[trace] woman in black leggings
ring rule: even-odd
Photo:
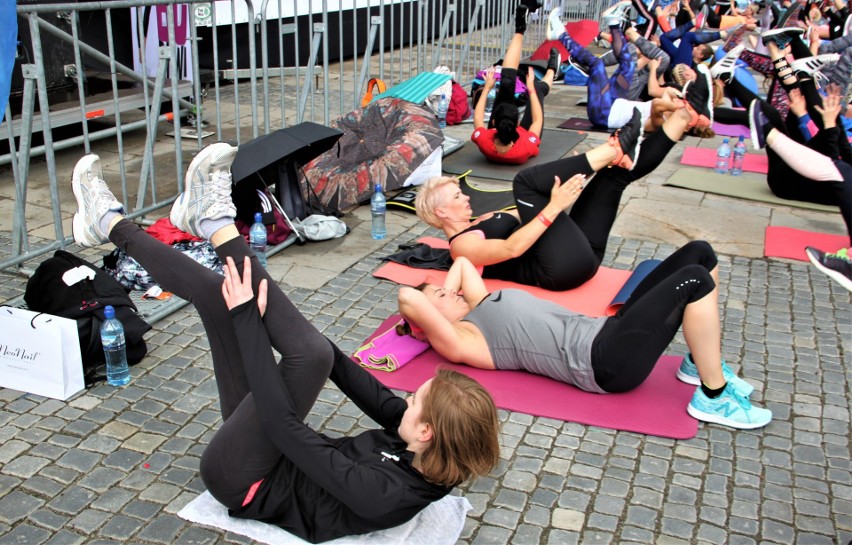
[[[592,278],[601,264],[623,191],[629,184],[653,171],[662,161],[692,122],[686,107],[674,111],[659,129],[645,139],[632,169],[618,167],[604,168],[618,158],[618,145],[606,143],[582,155],[568,157],[521,170],[513,181],[513,192],[517,210],[488,213],[472,222],[469,198],[460,192],[457,178],[444,177],[428,180],[419,192],[415,204],[418,216],[427,223],[444,231],[450,242],[450,251],[453,258],[465,257],[482,270],[483,277],[508,280],[558,291],[576,288]],[[638,110],[634,110],[634,119],[618,133],[626,139],[642,121]],[[596,172],[588,184],[586,178]]]
[[[235,209],[230,199],[231,178],[229,168],[237,149],[227,144],[214,144],[200,151],[189,167],[186,190],[175,203],[170,216],[176,227],[210,240],[226,266],[223,278],[155,239],[122,217],[123,209],[104,183],[97,155],[87,155],[76,166],[72,184],[79,205],[72,224],[76,242],[90,247],[110,241],[137,260],[163,287],[195,305],[208,336],[219,395],[223,421],[201,457],[200,474],[208,490],[234,517],[259,520],[277,525],[305,540],[316,542],[388,528],[403,523],[467,478],[488,473],[499,460],[497,413],[490,395],[475,381],[457,373],[441,371],[406,401],[394,394],[347,357],[304,318],[265,271],[233,224]],[[352,437],[333,439],[309,429],[304,420],[328,378],[381,428]],[[273,348],[283,357],[276,363]]]
[[[771,421],[771,411],[752,406],[748,399],[754,387],[737,377],[721,358],[717,259],[710,245],[700,240],[689,243],[658,265],[638,286],[615,316],[595,318],[575,313],[555,303],[537,298],[523,290],[505,289],[489,294],[482,279],[468,259],[460,258],[453,264],[443,286],[427,285],[418,288],[402,287],[399,293],[400,312],[412,330],[429,340],[435,350],[449,360],[483,369],[524,370],[571,384],[587,391],[604,394],[629,391],[643,383],[681,326],[690,351],[677,372],[678,379],[698,386],[686,410],[696,418],[739,428],[758,428]]]

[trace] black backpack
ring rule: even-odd
[[[106,363],[100,336],[100,326],[105,321],[104,306],[112,305],[125,330],[126,347],[128,363],[132,366],[142,360],[148,351],[143,336],[152,327],[137,314],[137,309],[123,286],[101,269],[63,250],[57,250],[53,256],[40,264],[27,284],[24,299],[31,311],[43,312],[75,320],[77,324],[86,386],[105,378],[101,367]],[[61,278],[66,272],[82,265],[87,266],[96,272],[93,280],[85,279],[68,287]]]

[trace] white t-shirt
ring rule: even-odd
[[[632,119],[634,108],[638,108],[642,116],[643,127],[651,114],[651,101],[634,101],[618,98],[613,103],[610,109],[608,120],[608,127],[612,129],[619,129]]]

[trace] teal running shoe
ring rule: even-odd
[[[720,396],[714,399],[709,398],[703,393],[701,386],[697,388],[687,408],[687,412],[696,419],[708,422],[720,424],[739,429],[753,429],[765,426],[772,420],[772,414],[770,410],[753,406],[747,397],[740,394],[729,382]]]
[[[691,357],[689,352],[684,358],[677,372],[677,378],[685,383],[700,386],[701,382],[696,366]],[[743,396],[749,397],[754,390],[754,386],[737,376],[733,371],[726,363],[723,358],[721,362],[724,379],[731,385]]]

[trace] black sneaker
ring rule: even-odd
[[[610,144],[614,146],[622,154],[610,166],[619,166],[628,170],[632,170],[638,159],[643,132],[643,123],[641,114],[638,108],[634,108],[631,120],[619,129],[616,130],[610,137]]]
[[[779,113],[771,106],[763,100],[753,100],[749,108],[749,121],[750,133],[752,144],[755,150],[766,148],[766,138],[769,133],[774,127],[784,134],[783,125],[783,121]]]
[[[684,86],[683,93],[686,99],[687,108],[692,118],[689,127],[702,126],[709,126],[713,120],[712,87],[712,78],[708,69],[704,64],[699,64],[697,68],[697,78]]]
[[[849,254],[848,250],[844,248],[834,253],[826,253],[812,247],[806,247],[805,252],[812,264],[828,276],[841,284],[847,290],[852,291],[852,259]]]
[[[797,23],[798,18],[802,8],[802,4],[798,2],[793,2],[785,11],[781,16],[775,26],[775,28],[794,28]]]
[[[515,14],[515,28],[514,32],[517,34],[524,34],[526,30],[527,26],[526,17],[527,17],[528,9],[525,5],[520,4],[516,7]]]
[[[555,74],[559,74],[559,68],[561,64],[561,55],[556,47],[550,49],[549,57],[546,69],[549,70],[553,70]]]
[[[763,44],[767,45],[771,42],[775,43],[779,49],[783,49],[794,39],[800,39],[804,33],[804,29],[793,27],[778,27],[761,33],[760,37]]]

